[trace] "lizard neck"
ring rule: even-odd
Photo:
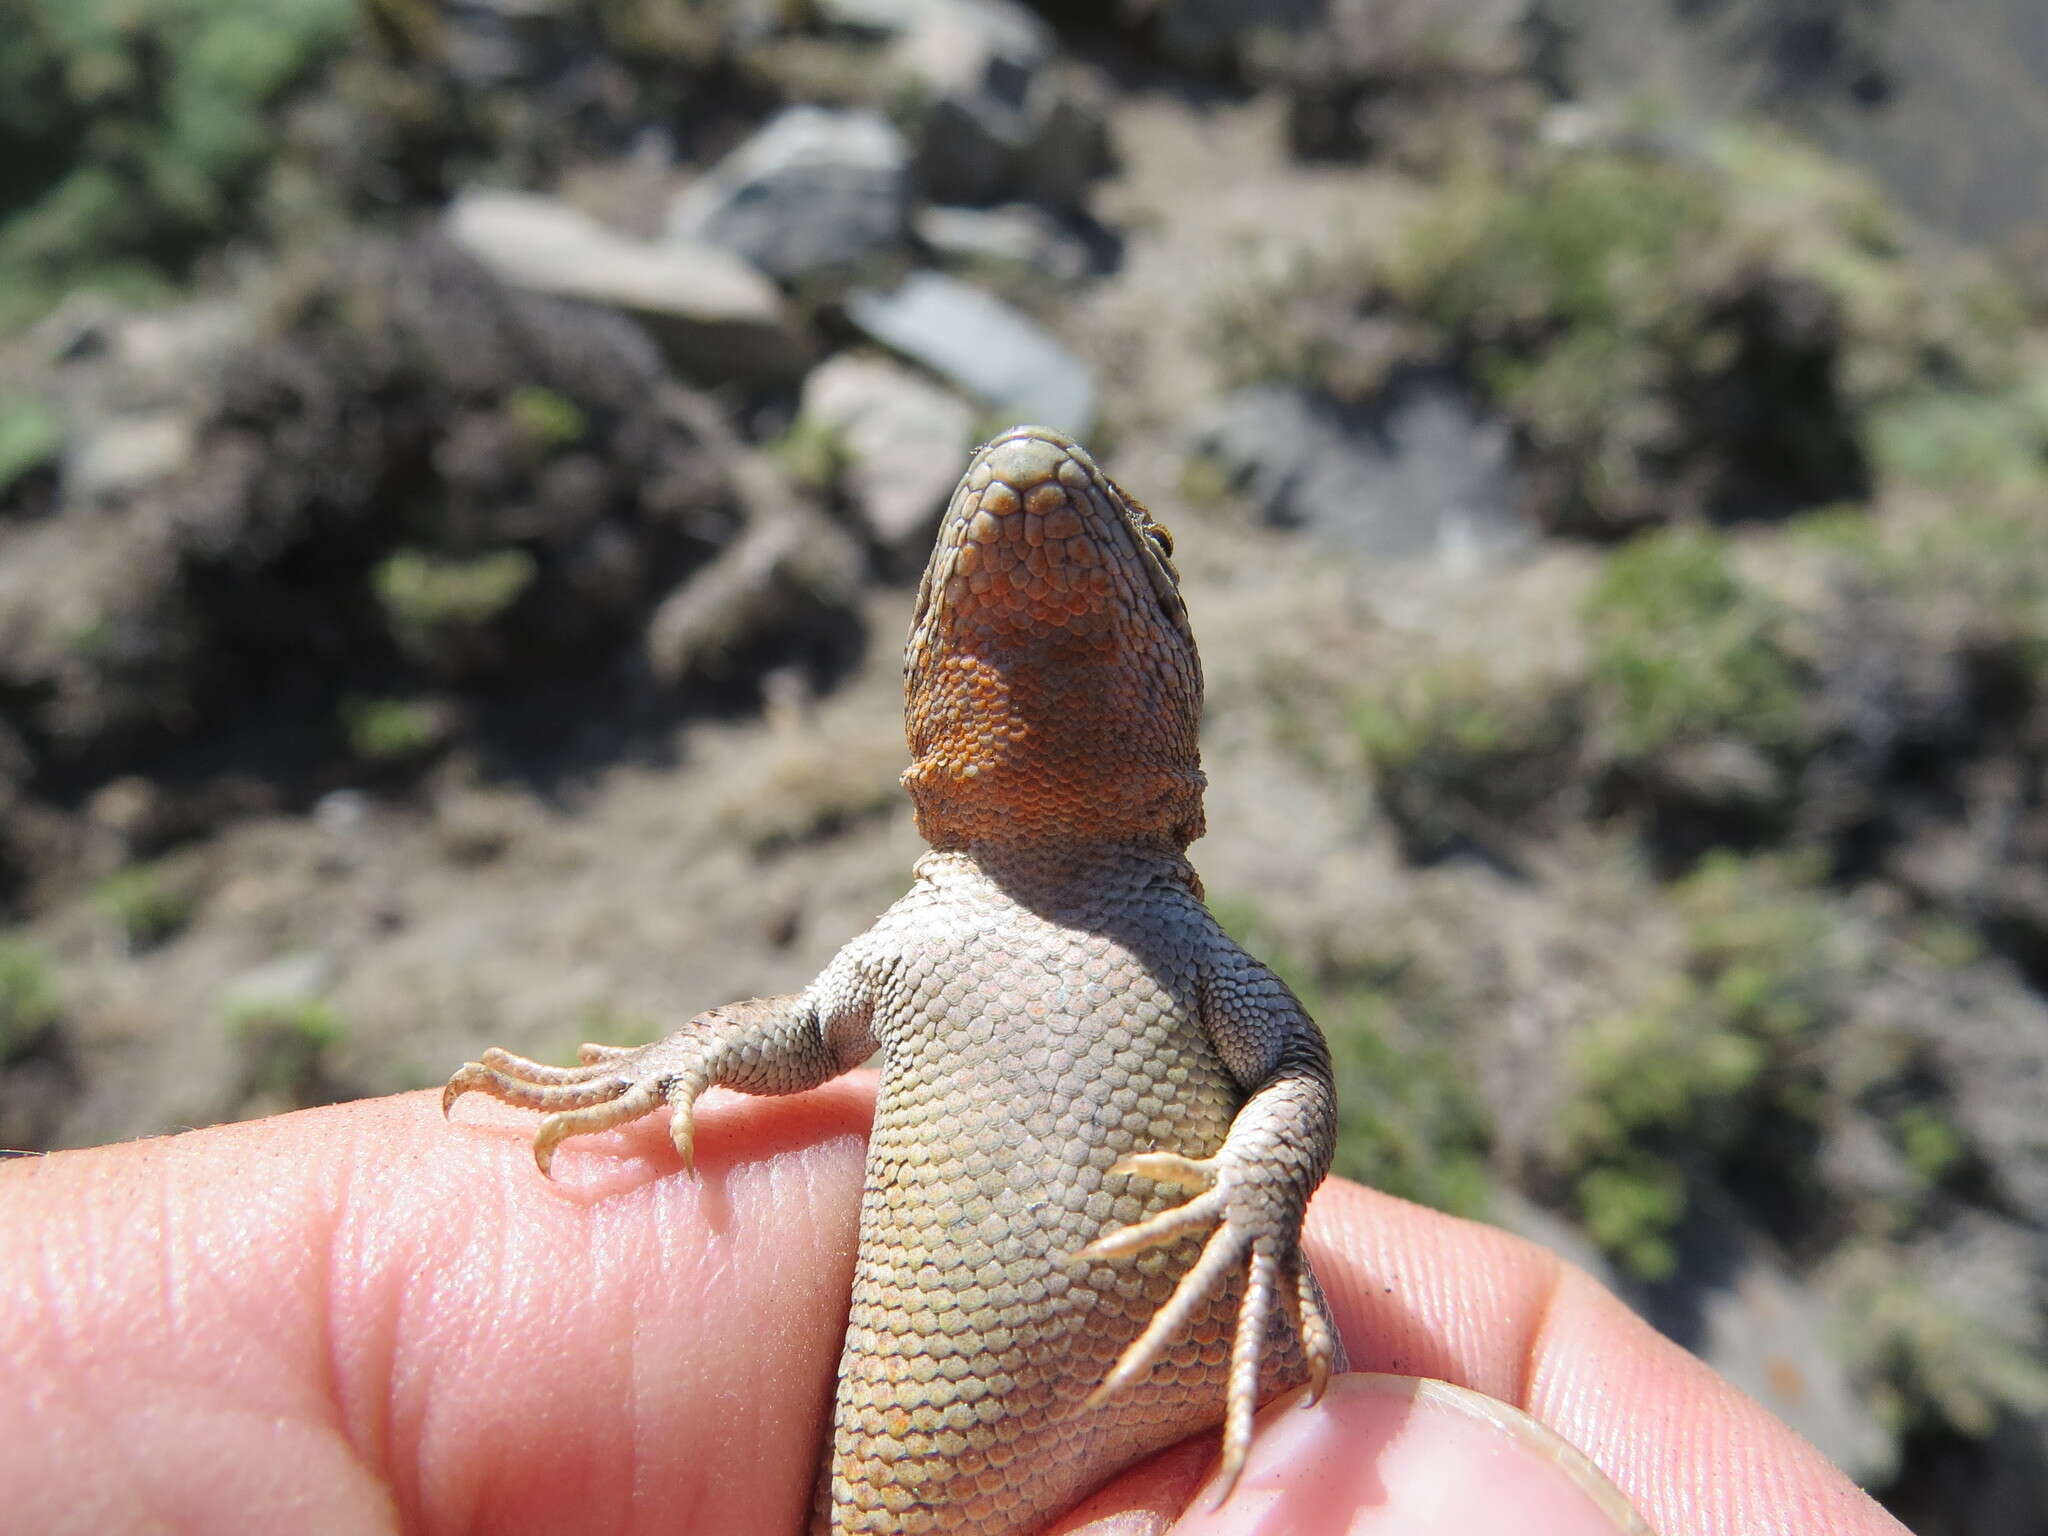
[[[930,851],[916,863],[915,877],[939,885],[986,882],[1020,905],[1042,913],[1068,912],[1077,907],[1124,904],[1140,889],[1178,886],[1202,901],[1203,884],[1184,854],[1144,844],[1104,843],[1022,845],[1005,842],[973,842],[961,848]]]

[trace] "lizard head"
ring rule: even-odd
[[[1134,842],[1179,851],[1204,830],[1197,734],[1202,701],[1201,671],[1164,528],[1102,472],[1080,446],[1046,428],[1020,425],[977,452],[949,503],[918,597],[905,657],[907,732],[913,763],[904,776],[923,836],[938,849],[976,842]]]

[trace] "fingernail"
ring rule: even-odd
[[[1197,1494],[1171,1536],[1447,1536],[1515,1529],[1543,1531],[1552,1536],[1653,1536],[1649,1526],[1614,1485],[1577,1449],[1521,1411],[1475,1392],[1430,1379],[1359,1373],[1335,1377],[1320,1405],[1304,1409],[1292,1398],[1263,1413],[1245,1472],[1230,1500],[1211,1511],[1208,1486]]]

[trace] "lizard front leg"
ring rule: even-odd
[[[554,1150],[565,1138],[614,1128],[667,1104],[671,1108],[670,1133],[687,1169],[693,1161],[693,1105],[705,1088],[716,1085],[754,1094],[779,1095],[813,1088],[864,1060],[875,1049],[870,1027],[871,994],[843,955],[804,993],[748,1000],[708,1010],[660,1041],[636,1049],[585,1044],[578,1067],[554,1067],[493,1047],[452,1075],[443,1093],[444,1114],[465,1092],[480,1091],[501,1101],[546,1112],[534,1136],[534,1157],[543,1174],[548,1174]]]
[[[1080,1256],[1108,1259],[1136,1253],[1204,1228],[1214,1228],[1200,1256],[1141,1335],[1133,1341],[1088,1400],[1096,1404],[1137,1383],[1208,1300],[1240,1274],[1244,1276],[1227,1383],[1219,1504],[1232,1490],[1248,1456],[1264,1349],[1277,1305],[1286,1309],[1299,1334],[1309,1371],[1309,1402],[1319,1397],[1331,1371],[1344,1368],[1341,1343],[1300,1244],[1306,1203],[1328,1170],[1337,1135],[1330,1057],[1322,1034],[1292,994],[1271,971],[1233,946],[1205,980],[1203,1022],[1226,1067],[1248,1093],[1220,1150],[1199,1160],[1170,1152],[1135,1153],[1110,1169],[1194,1190],[1189,1201],[1095,1241]]]

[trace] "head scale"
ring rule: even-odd
[[[1202,778],[1197,741],[1202,695],[1200,667],[1164,528],[1095,466],[1084,450],[1050,429],[1018,426],[978,451],[952,498],[919,594],[905,658],[907,732],[914,764],[904,775],[924,837],[939,849],[980,841],[1137,843],[1177,851],[1203,833]]]

